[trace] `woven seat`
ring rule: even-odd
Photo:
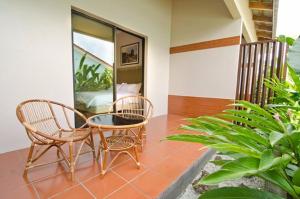
[[[90,152],[92,152],[95,159],[95,152],[93,138],[90,128],[85,125],[78,128],[72,127],[70,117],[74,117],[74,113],[79,118],[86,122],[86,117],[76,110],[57,102],[46,100],[35,99],[26,101],[18,105],[16,112],[19,120],[25,128],[28,136],[32,143],[30,148],[26,165],[24,172],[24,176],[26,176],[28,170],[34,167],[44,165],[49,163],[34,165],[33,163],[35,162],[51,148],[56,146],[57,152],[58,160],[53,162],[65,161],[70,170],[72,179],[74,179],[74,168],[78,158],[85,144],[91,148]],[[69,146],[68,156],[61,147],[67,143]],[[46,148],[41,152],[35,149],[36,146],[46,146]],[[76,154],[74,150],[74,146],[78,141],[80,144]],[[59,158],[61,154],[63,158]]]
[[[88,128],[83,128],[81,129],[75,129],[71,131],[61,131],[61,135],[60,139],[66,142],[72,142],[70,141],[76,142],[86,138],[89,136],[90,136],[90,129]]]
[[[116,150],[114,151],[126,150],[132,148],[136,144],[135,139],[130,136],[121,135],[118,135],[114,136],[110,136],[106,138],[105,138],[108,145],[109,150]]]

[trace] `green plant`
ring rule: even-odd
[[[274,104],[269,104],[264,108],[246,101],[239,101],[233,105],[234,109],[225,110],[223,113],[214,117],[206,116],[186,119],[191,123],[188,125],[183,125],[181,129],[196,131],[200,134],[180,134],[168,136],[167,140],[194,142],[201,143],[220,152],[230,156],[234,159],[215,162],[222,166],[219,170],[201,179],[199,183],[208,185],[217,184],[223,181],[237,179],[246,176],[258,176],[266,180],[271,182],[287,192],[294,198],[300,198],[300,107],[299,103],[300,83],[300,79],[295,70],[289,66],[289,81],[281,82],[276,78],[270,80],[266,80],[265,84],[275,92]],[[297,50],[300,43],[300,39],[292,42],[288,40],[294,45],[290,48],[293,53],[289,54],[289,60],[299,63],[300,51]],[[229,188],[221,191],[228,196],[234,196],[233,188]],[[268,192],[255,191],[256,197],[261,199],[262,193],[267,198]],[[219,189],[209,191],[211,195],[217,194],[221,190]],[[204,194],[202,198],[213,198]]]
[[[84,62],[86,58],[86,54],[82,56],[78,69],[75,74],[75,81],[76,79],[75,86],[75,91],[96,91],[110,88],[112,86],[113,80],[112,70],[106,67],[102,73],[97,72],[101,65],[102,64],[94,65],[90,65],[84,64]]]
[[[232,198],[241,199],[255,199],[253,198],[262,199],[282,199],[282,198],[274,194],[267,192],[259,190],[251,189],[247,188],[235,187],[226,187],[215,190],[213,190],[205,192],[201,197],[201,199],[215,199],[219,198],[226,199],[234,199]]]
[[[113,78],[112,70],[107,68],[106,67],[100,78],[100,84],[104,87],[102,88],[107,89],[111,87],[113,83],[113,79],[112,76]]]

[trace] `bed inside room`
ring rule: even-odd
[[[144,95],[144,90],[143,49],[144,39],[138,36],[109,25],[102,23],[99,21],[85,16],[79,13],[72,13],[73,37],[73,56],[74,78],[74,94],[75,108],[80,111],[88,117],[97,114],[109,112],[114,101],[123,97],[129,96]]]
[[[76,105],[75,105],[77,109],[82,111],[84,112],[88,112],[92,114],[105,113],[110,111],[112,103],[113,93],[112,88],[106,90],[92,91],[83,91],[77,92],[75,93]],[[141,90],[141,83],[133,84],[121,83],[123,84],[117,84],[116,89],[117,87],[117,94],[116,99],[120,99],[120,98],[128,96],[141,95],[140,88]]]

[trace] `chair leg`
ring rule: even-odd
[[[74,181],[74,158],[73,154],[74,156],[73,151],[73,142],[69,142],[69,163],[71,175],[71,180]]]
[[[104,150],[104,156],[102,162],[102,169],[101,173],[103,176],[106,172],[106,167],[108,155],[109,150],[108,152],[108,150]]]
[[[57,154],[57,158],[60,158],[60,152],[58,148],[56,154]]]
[[[91,144],[90,142],[91,146],[94,160],[95,159],[96,159],[95,145],[94,144],[93,134],[91,132],[90,139]]]
[[[145,128],[146,127],[142,126],[139,133],[139,143],[141,151],[143,151],[144,139],[143,140],[144,136]]]
[[[140,164],[138,154],[138,150],[136,144],[134,147],[134,152],[135,156],[138,169],[140,169]]]
[[[23,174],[23,176],[26,176],[29,168],[31,166],[32,162],[32,157],[35,145],[33,142],[30,147],[27,160],[25,168]]]
[[[101,152],[101,146],[98,147],[96,158],[98,162],[101,154],[100,150]]]

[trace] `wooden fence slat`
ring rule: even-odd
[[[248,50],[249,52],[248,58],[247,73],[245,88],[245,100],[249,101],[250,99],[249,90],[250,92],[249,86],[250,88],[250,82],[251,70],[251,66],[252,62],[251,64],[252,59],[251,61],[252,55],[252,46],[250,45]]]
[[[258,81],[257,85],[256,100],[256,104],[259,104],[260,100],[261,92],[262,79],[263,73],[263,63],[264,55],[263,57],[264,53],[264,45],[265,44],[261,43],[260,53],[259,68]]]
[[[264,83],[265,79],[268,78],[268,70],[269,66],[268,68],[269,58],[269,53],[270,43],[265,44],[267,45],[266,50],[264,66],[263,82],[262,89],[261,107],[262,105],[263,107],[266,101],[266,98],[267,88]]]
[[[274,94],[272,90],[268,89],[264,84],[264,78],[272,78],[276,76],[280,78],[281,80],[285,80],[287,67],[286,62],[287,45],[276,41],[257,42],[240,45],[240,52],[238,70],[237,78],[236,95],[236,100],[245,100],[264,106],[265,103],[270,103]]]
[[[236,99],[238,100],[240,95],[240,91],[241,77],[242,63],[243,53],[244,46],[241,45],[240,47],[240,51],[239,54],[240,52],[238,67],[237,79],[236,94]]]
[[[288,49],[288,45],[286,44],[284,44],[284,50],[282,54],[283,56],[283,61],[282,59],[283,64],[282,68],[283,66],[283,69],[281,79],[285,80],[286,79],[287,69],[287,55],[286,57]]]
[[[251,91],[251,95],[250,93],[251,97],[250,102],[252,102],[253,104],[255,97],[254,99],[255,95],[256,85],[257,67],[258,52],[257,48],[258,50],[258,44],[254,44],[254,57],[252,65],[253,63],[253,71],[252,80]]]
[[[245,45],[244,50],[244,51],[243,55],[244,53],[243,61],[241,67],[242,65],[241,80],[242,80],[240,85],[241,85],[240,91],[240,95],[239,100],[244,100],[244,82],[245,70],[245,66],[244,68],[246,61],[246,51],[247,47]]]
[[[281,68],[282,64],[281,62],[282,56],[282,45],[283,47],[282,43],[279,43],[278,56],[277,60],[278,58],[277,65],[277,70],[276,74],[279,79],[280,77]]]
[[[276,50],[277,42],[275,41],[273,42],[272,43],[272,51],[271,58],[270,73],[270,78],[273,78],[274,76],[275,64],[275,60]],[[269,90],[268,97],[268,101],[266,102],[270,103],[271,101],[272,96],[273,98],[273,92],[270,88]]]

